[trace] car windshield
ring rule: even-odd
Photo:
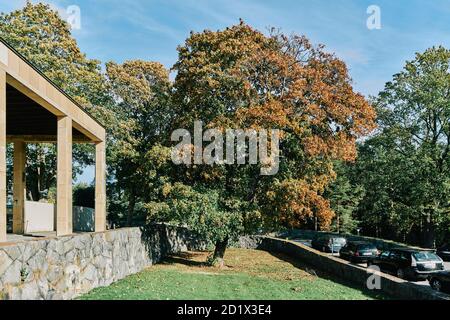
[[[346,243],[346,239],[344,238],[333,238],[330,240],[334,242],[332,243],[339,244],[344,244]]]
[[[361,244],[359,245],[358,246],[358,250],[376,250],[376,246],[375,246],[371,244]]]
[[[416,261],[425,261],[436,260],[440,260],[440,259],[437,255],[432,252],[415,252],[417,253],[413,253],[413,255]]]

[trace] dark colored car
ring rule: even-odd
[[[443,260],[433,252],[429,251],[405,248],[397,248],[382,252],[378,257],[368,260],[368,266],[375,265],[379,267],[381,271],[389,273],[401,278],[415,281],[424,280],[434,273],[444,270]]]
[[[338,253],[341,249],[346,243],[346,239],[342,237],[330,235],[319,235],[312,240],[311,245],[314,249],[319,250],[325,252]]]
[[[450,261],[450,244],[447,244],[437,249],[437,255],[441,257],[444,261]]]
[[[430,275],[428,279],[430,285],[434,290],[442,292],[450,293],[450,271],[443,271],[445,272],[441,272]]]
[[[340,257],[351,262],[366,262],[370,259],[376,258],[380,253],[375,245],[368,242],[358,241],[353,241],[349,242],[341,249],[339,253]]]

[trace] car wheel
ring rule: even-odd
[[[432,279],[430,282],[430,286],[435,290],[439,292],[442,290],[442,283],[437,279]]]
[[[405,274],[403,270],[404,269],[398,269],[396,274],[398,278],[403,279],[405,278]]]

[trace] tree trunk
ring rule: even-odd
[[[133,217],[136,200],[135,190],[133,187],[130,194],[128,209],[127,216],[127,224],[126,222],[127,227],[131,227],[133,222]]]
[[[340,234],[340,214],[337,214],[337,233]]]
[[[424,225],[424,233],[423,246],[426,248],[435,248],[435,240],[436,236],[435,231],[435,227],[433,219],[433,214],[431,209],[427,216]]]
[[[227,236],[225,239],[221,241],[217,241],[215,245],[215,249],[213,257],[213,259],[217,264],[218,266],[222,268],[224,265],[224,257],[225,253],[228,243],[229,240]]]
[[[40,176],[40,172],[41,171],[37,170],[36,171],[26,172],[27,178],[26,182],[27,188],[29,191],[29,200],[37,202],[41,200],[42,192],[41,194]]]
[[[380,234],[380,218],[378,214],[377,213],[376,219],[375,234],[376,238],[379,238]]]

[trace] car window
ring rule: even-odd
[[[407,252],[401,252],[400,255],[400,257],[402,260],[409,261],[410,259],[411,254]]]
[[[392,251],[389,257],[391,259],[396,259],[394,260],[401,259],[401,255],[400,253],[396,251]]]
[[[376,247],[374,245],[370,244],[361,244],[359,245],[358,246],[358,250],[376,250]]]
[[[334,238],[332,239],[334,243],[339,244],[344,244],[346,243],[346,239],[344,238]]]
[[[416,261],[420,262],[425,261],[436,260],[440,260],[440,259],[435,253],[431,252],[414,252],[413,255]]]
[[[381,257],[386,258],[390,255],[390,252],[389,251],[385,251],[381,253]]]

